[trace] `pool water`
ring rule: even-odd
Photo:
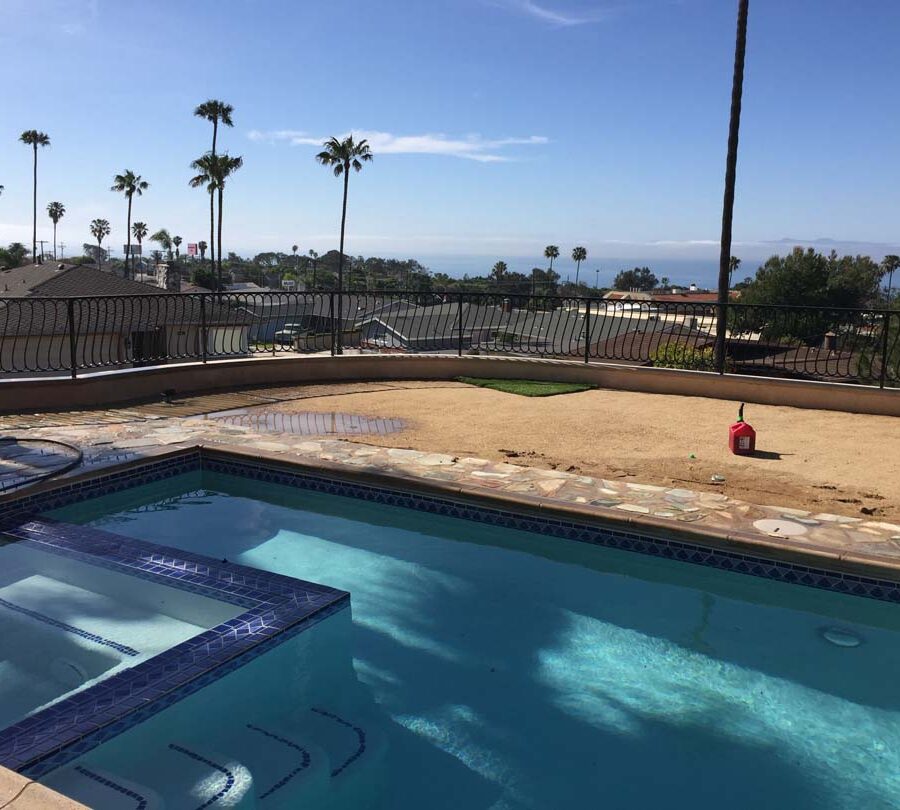
[[[351,591],[352,627],[348,632],[353,677],[377,711],[383,743],[371,788],[340,807],[469,809],[620,807],[761,808],[890,808],[900,803],[900,608],[888,604],[464,521],[207,473],[196,473],[61,510],[52,516]],[[335,783],[365,768],[367,751],[331,779]]]

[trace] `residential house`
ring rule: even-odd
[[[0,271],[0,373],[48,373],[71,368],[74,359],[75,368],[134,366],[176,359],[240,355],[248,353],[252,315],[214,301],[202,302],[197,296],[170,294],[161,288],[122,278],[89,265],[71,265],[53,262]]]

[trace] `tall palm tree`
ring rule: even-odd
[[[205,186],[217,194],[218,204],[218,239],[217,248],[218,258],[216,266],[217,280],[220,290],[222,282],[222,255],[223,203],[224,189],[227,179],[243,165],[242,157],[232,157],[227,154],[214,155],[210,152],[192,162],[191,166],[198,174],[190,180],[191,187]]]
[[[127,252],[125,264],[126,272],[126,277],[133,272],[134,263],[131,254],[131,224],[133,195],[141,196],[145,190],[149,188],[149,183],[129,169],[122,174],[117,174],[111,187],[112,191],[124,193],[127,200],[127,221],[126,226]]]
[[[210,99],[196,107],[194,111],[195,116],[205,119],[213,124],[213,130],[211,154],[214,158],[217,153],[217,136],[219,123],[229,127],[233,127],[232,114],[234,110],[233,106],[220,100]],[[214,208],[215,188],[209,186],[208,190],[210,197],[210,236],[209,247],[212,268],[215,264],[215,213]]]
[[[98,246],[98,263],[101,270],[102,268],[102,241],[105,237],[109,236],[111,231],[109,220],[99,219],[93,219],[90,225],[91,234],[96,238]]]
[[[581,263],[587,259],[587,251],[585,247],[578,246],[573,249],[572,254],[572,258],[576,263],[576,274],[575,285],[577,289],[579,281],[580,267]]]
[[[163,228],[160,229],[150,236],[151,241],[157,242],[160,246],[162,250],[166,251],[167,259],[171,261],[172,257],[173,241],[171,236],[167,229]]]
[[[33,149],[33,234],[32,261],[35,263],[42,263],[36,254],[37,248],[36,230],[37,218],[37,159],[38,147],[44,147],[50,145],[50,140],[48,135],[42,132],[35,130],[28,130],[21,133],[19,140],[24,144],[31,146]]]
[[[366,139],[355,142],[351,133],[343,141],[333,137],[323,143],[324,150],[316,156],[316,160],[321,164],[332,168],[336,177],[343,177],[343,194],[338,273],[338,308],[339,318],[342,314],[342,297],[345,230],[349,175],[351,167],[357,172],[361,171],[363,163],[374,159]],[[338,328],[336,344],[336,353],[342,355],[341,332]]]
[[[496,262],[491,271],[491,276],[498,285],[502,283],[508,269],[507,264],[502,260]]]
[[[883,272],[888,275],[888,283],[886,293],[886,301],[890,305],[892,298],[892,281],[895,270],[900,269],[900,256],[891,254],[884,256],[881,264]]]
[[[53,223],[53,249],[54,261],[57,257],[57,227],[59,220],[65,215],[65,207],[61,202],[53,201],[48,204],[47,208],[48,214]]]
[[[146,223],[142,222],[135,222],[132,226],[132,234],[139,246],[141,254],[142,256],[142,240],[147,237],[148,229]]]
[[[720,373],[724,370],[727,320],[727,305],[729,290],[729,275],[731,255],[733,214],[736,178],[736,168],[739,134],[749,4],[749,0],[738,0],[736,38],[726,168],[720,248],[720,258],[718,284],[715,359],[716,368]]]
[[[177,235],[172,238],[172,242],[175,248],[175,257],[177,261],[180,257],[180,246],[183,241],[182,236]]]

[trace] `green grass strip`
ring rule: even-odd
[[[457,381],[468,384],[508,393],[531,397],[538,397],[551,396],[591,390],[594,386],[587,384],[525,380],[458,377]]]

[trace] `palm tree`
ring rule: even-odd
[[[160,229],[150,236],[151,241],[157,242],[160,246],[162,250],[166,251],[168,260],[171,261],[172,257],[173,240],[167,229],[164,228]]]
[[[729,273],[731,262],[732,231],[736,176],[736,168],[740,121],[749,4],[749,0],[738,0],[738,8],[734,64],[726,168],[720,248],[720,259],[718,285],[715,354],[715,367],[720,372],[724,371],[726,343],[727,307],[729,289]]]
[[[98,246],[98,263],[101,270],[102,268],[102,240],[110,234],[111,230],[109,221],[102,219],[93,219],[90,225],[91,234],[96,238]]]
[[[729,280],[728,282],[730,290],[732,279],[734,274],[739,268],[742,262],[740,258],[733,256],[731,256],[729,260]]]
[[[201,262],[205,261],[205,253],[208,248],[208,244],[205,240],[201,240],[198,244],[198,248],[200,252],[201,256]]]
[[[233,111],[233,106],[222,101],[210,99],[196,107],[194,111],[195,116],[205,119],[213,124],[213,131],[211,155],[216,157],[217,136],[219,123],[229,127],[233,127],[232,115]],[[215,265],[215,223],[214,200],[215,188],[210,186],[208,190],[210,197],[210,239],[209,246],[211,261],[211,267]]]
[[[577,289],[579,281],[580,267],[581,263],[587,259],[587,251],[585,247],[578,246],[573,249],[572,254],[572,258],[576,263],[576,274],[575,285]]]
[[[496,262],[491,271],[491,276],[499,286],[502,282],[508,269],[507,264],[502,260]]]
[[[131,257],[131,225],[132,203],[134,194],[141,196],[144,191],[149,188],[149,183],[143,180],[141,176],[128,169],[122,174],[116,174],[110,190],[124,193],[127,200],[127,221],[126,225],[127,253],[125,262],[126,278],[129,274],[129,259],[131,259],[131,272],[133,276],[133,257]]]
[[[53,249],[54,261],[57,257],[56,239],[57,235],[57,225],[59,221],[65,214],[65,207],[61,202],[55,201],[48,204],[47,208],[48,214],[53,223]]]
[[[50,145],[50,140],[48,135],[42,132],[35,130],[28,130],[21,133],[19,141],[27,145],[32,146],[33,150],[33,234],[32,261],[35,263],[41,263],[36,253],[37,249],[36,229],[37,219],[37,157],[38,147],[44,147]]]
[[[886,299],[889,306],[892,299],[892,281],[895,270],[900,269],[900,256],[891,254],[884,256],[881,266],[884,273],[888,275],[888,282],[886,294]]]
[[[176,235],[172,238],[172,242],[175,248],[175,256],[176,260],[180,258],[180,245],[182,244],[183,240],[181,236]]]
[[[559,257],[559,250],[558,246],[552,245],[548,245],[545,249],[544,253],[544,257],[550,260],[549,270],[552,271],[553,260]]]
[[[314,249],[310,249],[308,253],[313,266],[312,290],[316,290],[317,265],[317,260],[319,255]]]
[[[142,242],[148,233],[148,229],[146,223],[142,222],[135,222],[132,226],[132,234],[139,246],[141,254],[142,256]]]
[[[342,313],[342,300],[344,245],[349,175],[351,167],[357,172],[361,171],[363,162],[371,161],[373,157],[366,139],[355,142],[351,133],[342,141],[334,137],[323,143],[324,149],[315,158],[322,165],[332,167],[335,177],[343,177],[343,194],[338,273],[338,314]],[[340,328],[337,333],[336,354],[343,354]]]
[[[192,187],[206,186],[211,192],[217,192],[218,200],[218,242],[217,246],[218,260],[216,267],[217,279],[220,290],[222,283],[222,255],[223,199],[224,189],[227,179],[243,165],[242,157],[232,157],[227,154],[215,155],[210,151],[192,163],[191,167],[199,173],[189,181]],[[213,254],[211,249],[211,259]]]

